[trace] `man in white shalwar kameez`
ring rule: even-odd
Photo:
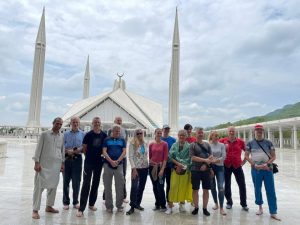
[[[42,193],[44,189],[47,189],[47,199],[45,211],[51,213],[58,213],[59,211],[53,208],[54,202],[55,202],[56,190],[59,182],[60,172],[63,171],[64,165],[64,149],[63,134],[59,132],[63,122],[61,118],[54,118],[53,125],[52,129],[44,132],[40,136],[33,160],[35,161],[34,170],[36,171],[34,181],[33,204],[33,208],[32,219],[39,219],[40,217],[38,213],[40,209],[41,199]]]

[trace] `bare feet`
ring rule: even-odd
[[[226,216],[227,215],[223,208],[220,209],[220,214],[224,216]]]
[[[96,211],[98,209],[94,206],[89,206],[89,209],[93,211]]]
[[[32,218],[35,219],[40,219],[40,217],[38,213],[38,211],[33,211],[32,214]]]
[[[76,216],[79,217],[83,217],[83,212],[81,211],[77,211]]]
[[[69,205],[64,205],[63,208],[65,210],[69,210]]]
[[[74,204],[76,205],[73,205],[74,210],[75,209],[79,209],[80,205],[78,204]]]
[[[219,208],[218,204],[215,204],[215,206],[211,208],[214,210],[217,210]]]
[[[130,202],[126,199],[123,199],[123,203],[128,203]]]
[[[271,214],[271,218],[278,221],[281,221],[281,219],[276,216],[278,215],[274,214]]]
[[[45,210],[45,212],[54,213],[59,213],[59,210],[55,209],[51,206],[47,206]]]
[[[262,215],[263,213],[263,209],[262,205],[259,205],[259,209],[256,213],[256,215]]]
[[[263,214],[263,209],[259,209],[256,213],[257,216],[258,214],[258,216]]]

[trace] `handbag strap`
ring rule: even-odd
[[[197,142],[197,144],[204,152],[207,156],[208,158],[209,154],[208,150],[203,146],[204,145]]]
[[[271,158],[269,155],[264,149],[260,143],[256,140],[255,139],[256,142],[259,146],[264,152],[268,157],[270,160]]]

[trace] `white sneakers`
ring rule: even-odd
[[[166,211],[165,210],[165,214],[169,214],[168,215],[172,214],[172,208],[168,207]]]
[[[185,205],[183,204],[179,204],[179,211],[182,212],[186,212]]]
[[[185,205],[183,204],[179,204],[179,212],[183,213],[186,212]],[[172,208],[168,207],[166,211],[165,210],[165,214],[169,215],[173,213]]]

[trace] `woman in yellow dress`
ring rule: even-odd
[[[180,130],[178,133],[178,141],[172,145],[169,154],[169,159],[173,162],[174,166],[171,173],[171,180],[169,196],[169,205],[168,210],[164,213],[168,214],[172,214],[173,202],[179,202],[179,212],[186,212],[185,205],[185,201],[192,202],[192,193],[191,176],[190,169],[191,163],[191,159],[189,155],[189,150],[190,144],[186,141],[187,133],[185,130]]]

